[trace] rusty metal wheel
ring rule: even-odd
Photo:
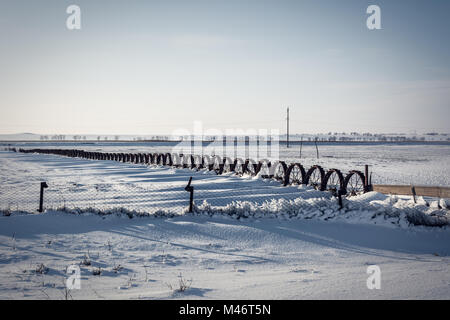
[[[326,174],[322,182],[321,186],[321,190],[331,192],[334,196],[338,196],[339,193],[344,194],[343,192],[344,188],[344,178],[340,170],[336,169],[330,169]]]
[[[227,157],[225,159],[224,157],[223,168],[223,173],[227,173],[235,171],[234,170],[234,162],[231,158]]]
[[[273,175],[274,179],[279,181],[284,182],[284,181],[286,177],[287,169],[288,169],[286,163],[283,161],[280,161],[276,162],[272,168],[273,168]]]
[[[306,179],[305,184],[313,187],[316,189],[320,190],[323,181],[325,176],[325,173],[322,167],[318,165],[313,165],[308,171],[306,175]]]
[[[208,155],[203,155],[202,158],[202,164],[203,168],[208,169],[206,170],[211,171],[213,168],[213,158]]]
[[[173,164],[172,157],[170,153],[166,153],[165,156],[165,160],[164,165],[168,166],[172,166]]]
[[[165,159],[165,154],[159,154],[157,158],[157,164],[162,166],[164,165],[166,160]]]
[[[218,175],[222,174],[224,166],[223,161],[221,157],[216,155],[216,156],[213,157],[213,171],[215,171]]]
[[[298,185],[303,184],[306,179],[306,172],[302,165],[299,163],[294,163],[289,166],[287,170],[284,182],[284,186],[296,184]]]
[[[234,160],[234,172],[238,175],[243,175],[246,169],[245,167],[246,167],[245,161],[239,158],[238,158]]]
[[[367,192],[367,188],[365,185],[365,178],[364,174],[360,171],[356,170],[351,170],[347,175],[344,180],[344,189],[347,196],[354,196],[362,194],[366,192]]]
[[[172,162],[172,166],[175,167],[181,167],[182,165],[182,159],[179,154],[175,153],[173,153],[171,154]]]
[[[194,158],[194,167],[196,170],[200,170],[200,169],[204,168],[204,166],[203,157],[199,155],[195,155],[193,156]]]
[[[257,174],[257,169],[258,165],[255,161],[251,159],[247,159],[245,165],[245,173],[250,175],[252,176],[256,176]]]
[[[271,178],[272,176],[270,170],[271,166],[271,162],[268,160],[264,160],[266,159],[259,161],[257,169],[258,174],[263,178],[265,179],[267,178]]]
[[[159,154],[157,153],[153,153],[152,160],[152,164],[158,165],[156,164],[158,164],[158,160]]]
[[[185,154],[183,157],[183,168],[195,169],[195,160],[193,155],[189,155]]]

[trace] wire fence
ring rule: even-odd
[[[141,164],[152,164],[170,167],[212,171],[219,175],[231,172],[240,175],[260,176],[278,181],[284,186],[293,185],[308,185],[322,191],[331,191],[335,196],[360,194],[369,191],[371,183],[367,164],[364,173],[357,170],[352,170],[345,174],[338,169],[332,169],[326,170],[319,165],[314,165],[309,168],[305,167],[300,163],[288,163],[278,160],[264,160],[256,161],[252,159],[248,159],[221,157],[217,155],[212,156],[204,155],[169,153],[118,153],[94,152],[72,149],[22,149],[10,148],[9,151],[28,153],[50,154],[76,158],[95,160],[105,160],[128,163]]]
[[[9,185],[5,187],[0,188],[0,210],[5,213],[13,211],[24,212],[35,212],[39,209],[40,193],[40,185],[36,183],[37,184],[21,184]]]
[[[266,203],[280,200],[287,201],[310,197],[323,198],[334,196],[338,198],[340,207],[342,207],[342,196],[350,196],[367,192],[370,185],[367,172],[351,171],[345,176],[337,169],[325,170],[317,165],[305,170],[300,163],[287,164],[282,161],[265,161],[255,162],[250,159],[244,161],[240,159],[231,160],[226,158],[175,154],[119,154],[94,152],[86,152],[81,150],[43,149],[24,150],[9,149],[16,152],[54,154],[96,160],[105,160],[145,164],[152,164],[178,168],[190,169],[194,171],[205,170],[212,171],[218,174],[232,173],[240,175],[260,176],[264,178],[279,181],[279,185],[271,183],[245,185],[225,181],[209,184],[198,181],[189,181],[168,183],[164,182],[139,184],[122,182],[100,183],[58,183],[48,182],[28,184],[15,184],[0,188],[0,210],[4,213],[15,211],[32,212],[48,210],[63,210],[109,212],[117,210],[142,214],[181,214],[194,211],[199,206],[205,205],[220,210],[240,202],[262,207]],[[299,194],[303,186],[308,190],[308,194]],[[318,190],[312,192],[312,187]]]
[[[104,184],[59,184],[45,183],[43,188],[42,184],[32,185],[17,185],[11,186],[7,189],[0,190],[0,210],[7,212],[15,211],[24,212],[35,212],[49,210],[66,210],[103,212],[120,211],[131,211],[144,214],[154,214],[160,212],[175,214],[181,214],[189,209],[189,195],[184,189],[185,185],[176,185],[172,184],[158,185],[151,184],[143,186],[124,183]]]
[[[278,181],[282,186],[302,185],[309,186],[321,191],[327,191],[339,198],[343,196],[349,197],[362,194],[373,190],[372,175],[377,180],[383,180],[374,172],[369,170],[369,165],[364,165],[364,172],[357,170],[351,170],[347,172],[334,168],[327,169],[319,165],[305,166],[299,162],[291,163],[279,160],[271,160],[265,159],[257,161],[252,159],[232,158],[227,157],[203,155],[170,153],[118,153],[94,152],[72,149],[25,149],[7,148],[6,150],[16,152],[49,154],[93,160],[106,160],[127,163],[151,165],[157,165],[175,168],[187,168],[195,171],[204,170],[214,172],[218,175],[233,173],[240,176],[244,175],[257,176]],[[430,186],[426,192],[420,195],[440,198],[447,197],[450,192],[450,187],[434,187]],[[396,192],[397,186],[402,185],[402,181],[398,180],[398,185],[383,185],[387,193]]]
[[[246,186],[236,183],[204,183],[200,180],[189,181],[184,182],[170,183],[150,183],[139,185],[121,182],[89,184],[73,183],[38,183],[10,185],[6,188],[0,189],[0,211],[6,214],[13,212],[21,212],[34,213],[48,210],[63,211],[103,213],[122,212],[140,215],[179,215],[188,212],[194,212],[197,208],[204,207],[213,208],[214,211],[226,209],[238,203],[245,203],[253,207],[260,207],[269,202],[282,200],[288,201],[306,197],[296,187],[283,187],[279,185],[261,184]],[[326,198],[326,193],[319,191],[314,192],[309,187],[307,197]]]

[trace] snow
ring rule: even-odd
[[[236,220],[224,217],[203,217],[182,216],[174,218],[151,218],[147,217],[130,219],[123,216],[73,215],[55,212],[48,212],[44,214],[0,217],[0,299],[64,299],[65,269],[72,264],[79,264],[88,255],[91,261],[91,266],[81,265],[81,289],[69,292],[74,299],[448,299],[450,295],[449,253],[450,233],[448,229],[429,229],[425,228],[395,229],[378,226],[307,220],[282,221],[278,219]],[[368,265],[378,265],[381,270],[381,290],[369,290],[366,285]],[[185,280],[192,280],[191,287],[184,292],[176,292],[180,274]],[[38,264],[43,264],[49,269],[46,274],[35,273]],[[96,277],[92,271],[101,267],[102,274]]]
[[[109,203],[113,209],[94,213],[87,207],[83,210],[67,209],[63,211],[48,210],[41,214],[25,214],[12,210],[11,216],[0,216],[0,299],[65,299],[66,268],[74,263],[81,267],[81,289],[70,290],[72,299],[380,299],[450,299],[450,242],[449,213],[446,202],[427,198],[429,207],[422,198],[415,204],[410,197],[388,196],[373,192],[347,199],[342,210],[332,195],[302,186],[283,187],[277,182],[249,176],[240,177],[229,175],[217,176],[209,172],[70,158],[59,156],[0,152],[0,183],[4,187],[0,194],[0,207],[7,205],[12,193],[19,199],[18,206],[29,197],[27,186],[32,186],[35,194],[41,181],[47,181],[50,187],[45,196],[51,195],[52,185],[56,189],[68,186],[67,195],[80,187],[94,198],[99,195],[91,192],[99,189],[103,196],[96,204]],[[196,189],[196,214],[186,214],[187,203],[170,206],[174,199],[163,203],[164,194],[171,192],[183,202],[189,196],[183,189],[191,175]],[[144,190],[151,191],[150,208],[158,209],[148,216],[133,210],[125,212],[117,206],[141,207],[143,203],[131,201]],[[366,285],[369,265],[378,265],[381,270],[381,290],[369,290]],[[184,293],[176,291],[181,275],[191,285]],[[42,263],[48,273],[35,272]],[[118,189],[125,198],[114,199]],[[90,260],[90,265],[79,264],[84,260]],[[101,270],[101,275],[94,275],[94,270]],[[424,225],[443,225],[436,228]],[[74,203],[82,199],[74,197]]]

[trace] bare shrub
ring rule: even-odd
[[[41,263],[36,266],[35,272],[38,274],[47,274],[49,270],[49,268],[45,266],[45,265]]]
[[[116,273],[121,272],[119,271],[123,270],[123,267],[119,264],[117,265],[115,265],[112,269],[113,272]]]
[[[102,272],[102,270],[99,266],[99,268],[94,268],[92,274],[95,276],[100,276]]]
[[[84,259],[80,262],[80,264],[85,266],[89,266],[91,265],[91,261],[89,253],[89,250],[87,254],[84,254],[86,255],[82,258]]]
[[[181,273],[180,274],[179,276],[178,287],[174,288],[171,284],[167,284],[167,285],[171,291],[178,292],[184,292],[191,287],[192,283],[192,279],[188,280],[184,279]]]

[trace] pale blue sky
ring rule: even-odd
[[[450,1],[379,1],[350,0],[334,1],[234,1],[195,0],[173,1],[108,1],[62,0],[46,1],[0,0],[0,133],[26,132],[76,134],[168,134],[179,128],[192,128],[194,119],[203,121],[205,128],[261,128],[285,130],[285,107],[291,106],[291,131],[295,133],[310,133],[334,131],[407,132],[439,131],[450,132],[450,43]],[[81,7],[82,31],[66,30],[66,7],[74,3]],[[381,6],[382,30],[369,31],[366,27],[366,9],[371,3]]]

